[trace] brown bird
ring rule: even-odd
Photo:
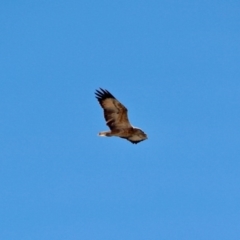
[[[146,139],[147,139],[147,135],[140,129],[132,126],[129,121],[128,119],[127,112],[128,111],[126,107],[122,104],[108,91],[101,88],[99,89],[101,90],[96,90],[95,94],[97,99],[104,110],[104,115],[106,122],[111,131],[100,132],[98,136],[105,136],[109,137],[114,136],[120,137],[126,139],[131,142],[135,144],[136,144]]]

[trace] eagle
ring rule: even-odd
[[[98,101],[104,111],[104,117],[106,121],[106,125],[110,128],[111,131],[107,131],[101,132],[97,135],[101,136],[105,136],[108,137],[115,136],[126,139],[134,144],[136,144],[146,139],[147,139],[147,135],[140,129],[132,126],[129,121],[128,118],[127,112],[128,112],[127,108],[120,102],[108,91],[101,88],[99,89],[101,90],[96,90],[95,94]]]

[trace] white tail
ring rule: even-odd
[[[97,135],[100,136],[102,136],[103,137],[104,135],[105,137],[107,132],[101,132]]]

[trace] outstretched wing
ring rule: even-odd
[[[111,130],[118,129],[126,128],[130,128],[132,127],[128,119],[127,112],[127,108],[123,105],[109,92],[100,88],[100,90],[96,90],[96,97],[98,100],[101,106],[104,110],[104,116],[107,124]]]

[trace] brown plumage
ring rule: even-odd
[[[108,91],[100,88],[100,90],[96,90],[95,94],[97,99],[104,110],[104,115],[106,122],[111,131],[101,132],[100,131],[99,136],[105,136],[109,137],[112,136],[116,136],[127,139],[129,141],[135,144],[136,144],[146,139],[147,139],[147,135],[140,129],[133,127],[130,123],[128,119],[127,112],[127,108],[123,105]]]

